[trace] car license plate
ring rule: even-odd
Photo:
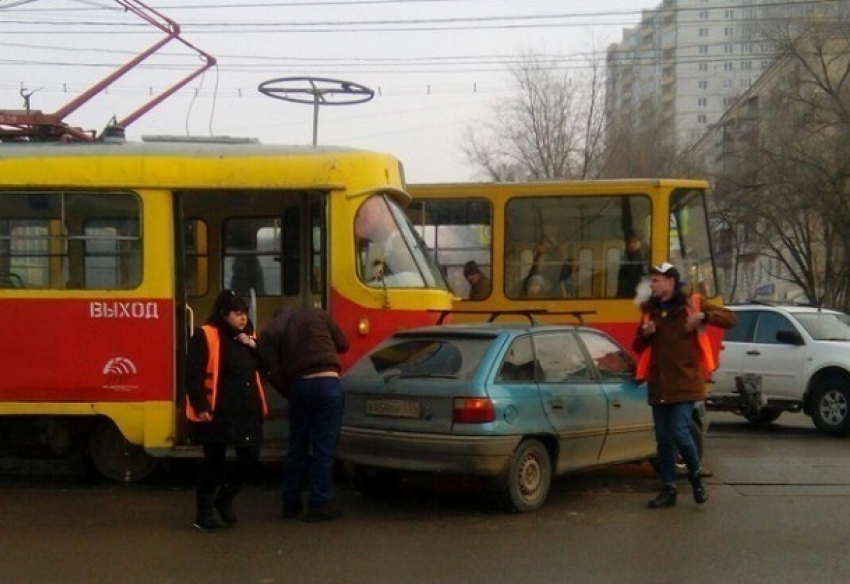
[[[416,418],[420,418],[420,406],[419,402],[406,401],[400,400],[366,400],[366,414],[370,415],[391,417]]]

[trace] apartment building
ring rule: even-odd
[[[621,42],[610,45],[607,51],[607,96],[606,111],[612,133],[624,128],[656,129],[667,137],[675,150],[682,151],[693,145],[754,82],[770,67],[774,49],[769,39],[771,31],[790,22],[815,16],[850,14],[850,0],[664,0],[654,8],[644,11],[639,25],[624,30]]]

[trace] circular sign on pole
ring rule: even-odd
[[[353,105],[370,101],[374,96],[374,90],[353,82],[335,79],[311,77],[288,77],[269,80],[262,83],[258,86],[258,91],[267,96],[286,101],[313,105],[313,146],[317,146],[318,114],[320,106],[332,106]]]

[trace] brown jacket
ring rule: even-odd
[[[691,298],[679,292],[669,303],[663,305],[655,297],[643,305],[642,310],[655,323],[656,332],[648,338],[643,336],[639,325],[633,344],[635,351],[641,353],[649,346],[652,351],[648,379],[649,405],[659,405],[689,401],[700,401],[705,399],[705,374],[702,370],[696,331],[688,332],[685,328],[687,317],[685,305]],[[728,329],[736,324],[735,314],[725,308],[711,304],[701,297],[698,311],[706,314],[706,324]]]
[[[341,362],[338,354],[347,352],[349,348],[349,341],[344,333],[325,310],[315,308],[300,308],[279,310],[262,332],[258,344],[261,357],[268,368],[269,379],[276,388],[282,391],[295,378],[322,372],[341,372]]]

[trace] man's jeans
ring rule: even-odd
[[[298,378],[291,383],[289,395],[289,446],[285,464],[283,501],[285,506],[298,507],[301,502],[301,494],[309,479],[310,493],[308,503],[311,508],[327,506],[334,496],[333,475],[336,448],[343,416],[343,399],[340,379],[333,377],[319,377],[310,379]]]
[[[652,406],[657,446],[657,452],[660,475],[663,483],[671,485],[675,484],[676,476],[676,457],[677,451],[681,454],[687,466],[689,475],[694,476],[698,475],[700,468],[699,454],[690,431],[690,425],[695,405],[695,402],[683,402],[673,404]]]

